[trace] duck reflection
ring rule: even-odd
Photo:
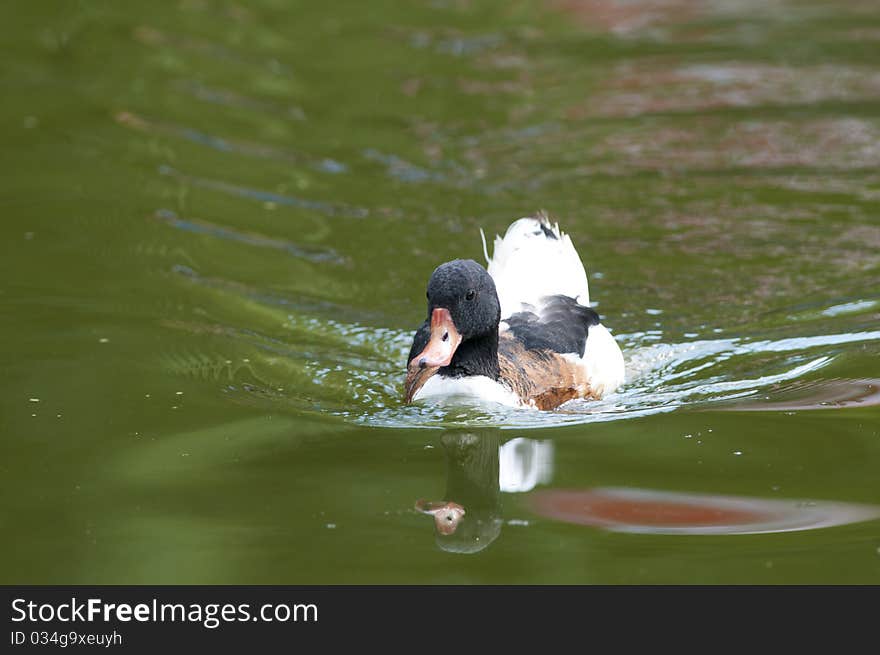
[[[444,551],[460,553],[476,553],[486,548],[499,537],[503,523],[501,494],[532,491],[538,484],[549,484],[553,473],[553,442],[519,438],[502,443],[500,431],[485,431],[480,433],[464,432],[453,432],[445,434],[440,441],[446,453],[447,479],[445,498],[439,501],[419,500],[415,505],[417,510],[433,517],[437,544]]]
[[[554,471],[554,443],[517,437],[501,444],[501,431],[446,433],[441,440],[447,460],[447,487],[442,501],[418,500],[416,509],[433,517],[437,544],[443,550],[459,553],[476,553],[486,548],[499,537],[504,522],[502,516],[502,493],[526,493],[525,506],[537,517],[616,532],[662,535],[725,535],[771,533],[810,530],[880,519],[880,506],[815,499],[766,498],[628,487],[536,488],[551,483]]]

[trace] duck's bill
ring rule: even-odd
[[[405,381],[405,403],[409,404],[412,402],[416,394],[430,377],[434,375],[439,369],[439,367],[432,367],[420,368],[411,364],[410,364],[407,370],[407,375]]]
[[[449,365],[457,348],[461,342],[461,337],[454,324],[448,310],[443,308],[437,308],[432,311],[430,336],[426,347],[408,363],[405,385],[405,402],[410,403],[416,394],[430,377],[443,367]]]

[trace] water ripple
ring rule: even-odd
[[[270,114],[298,121],[306,120],[305,112],[299,106],[283,105],[253,98],[231,90],[209,87],[196,81],[180,80],[174,86],[178,89],[202,101],[226,107],[240,108],[265,114]]]
[[[199,219],[179,217],[174,211],[167,209],[159,209],[153,215],[155,219],[182,230],[246,244],[252,246],[282,251],[290,255],[310,261],[337,264],[344,264],[346,260],[332,249],[311,249],[302,247],[286,240],[274,238],[251,232],[245,232]]]
[[[210,134],[188,127],[152,120],[129,111],[120,111],[115,116],[116,123],[133,129],[180,138],[220,151],[265,159],[272,159],[295,164],[305,164],[317,171],[333,174],[347,173],[348,168],[345,164],[329,158],[315,157],[264,144],[235,140]]]
[[[321,201],[304,199],[263,190],[240,186],[218,180],[187,175],[167,165],[161,165],[158,170],[161,175],[172,177],[198,187],[210,189],[243,198],[280,205],[315,211],[331,216],[341,216],[355,218],[363,218],[369,215],[369,209]]]

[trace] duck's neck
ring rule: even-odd
[[[498,358],[498,348],[499,338],[497,329],[489,334],[483,336],[472,338],[462,342],[457,349],[449,365],[440,369],[439,374],[445,377],[485,376],[497,381],[500,377],[500,370]]]

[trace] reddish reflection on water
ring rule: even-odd
[[[692,494],[628,488],[595,488],[579,490],[543,490],[531,494],[528,502],[535,513],[551,519],[623,532],[663,534],[686,534],[703,535],[768,533],[815,529],[880,518],[880,506],[809,500],[782,500],[745,497]]]

